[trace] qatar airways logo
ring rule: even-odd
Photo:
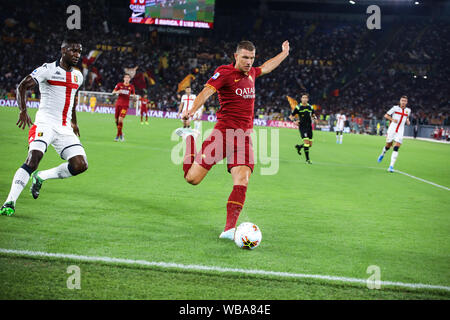
[[[252,88],[248,88],[240,89],[242,88],[237,88],[235,92],[236,94],[236,95],[240,96],[245,99],[254,99],[255,97],[255,89],[253,86]]]

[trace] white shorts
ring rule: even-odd
[[[29,143],[29,151],[34,150],[38,150],[44,153],[46,152],[49,145],[52,145],[61,158],[65,160],[68,160],[73,157],[79,155],[86,157],[85,151],[78,137],[73,132],[71,128],[62,133],[57,131],[51,124],[37,123],[30,128],[28,141]]]
[[[335,130],[337,132],[343,132],[344,131],[344,127],[336,127]]]
[[[400,131],[396,132],[393,130],[388,129],[387,134],[386,142],[390,143],[393,141],[397,142],[401,144],[403,140],[403,132]]]

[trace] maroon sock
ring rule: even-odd
[[[122,135],[122,131],[123,125],[122,123],[118,123],[117,128],[117,136],[121,136]]]
[[[186,177],[186,176],[194,161],[194,160],[196,153],[196,149],[194,137],[190,134],[186,139],[186,153],[184,158],[183,165],[184,177]]]
[[[226,224],[224,230],[225,231],[235,227],[241,211],[244,205],[247,187],[242,185],[234,185],[233,189],[228,199],[227,206],[227,215]]]

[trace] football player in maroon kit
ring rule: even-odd
[[[148,125],[148,105],[147,107],[149,100],[148,102],[147,94],[143,94],[145,95],[141,98],[141,106],[140,110],[141,118],[141,126],[144,122],[143,121],[143,117],[145,114],[145,124]]]
[[[122,130],[123,126],[123,121],[127,113],[128,108],[130,100],[130,96],[135,94],[135,90],[134,85],[130,84],[131,77],[129,74],[125,74],[123,78],[123,82],[119,82],[115,87],[112,93],[115,94],[119,94],[116,103],[115,118],[117,129],[117,135],[114,141],[124,141]]]
[[[249,41],[241,41],[237,46],[234,56],[235,62],[231,64],[219,66],[215,71],[213,76],[206,83],[204,88],[196,98],[191,109],[184,116],[188,120],[206,101],[212,95],[217,91],[221,108],[217,112],[217,122],[210,136],[203,141],[201,152],[197,153],[195,145],[195,132],[189,128],[178,128],[175,132],[186,140],[186,152],[183,163],[183,168],[185,180],[192,185],[197,185],[202,181],[212,167],[226,157],[227,161],[227,168],[232,177],[233,183],[233,189],[227,201],[227,217],[225,227],[219,238],[223,238],[233,240],[237,221],[244,204],[247,187],[250,176],[254,168],[254,160],[252,144],[250,135],[253,127],[255,92],[255,81],[257,77],[268,73],[277,68],[280,64],[289,54],[289,42],[285,41],[282,45],[282,51],[259,67],[253,67],[256,50],[254,45]]]

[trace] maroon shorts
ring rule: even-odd
[[[118,119],[120,117],[125,118],[126,114],[127,114],[128,106],[126,106],[116,105],[115,114],[115,119]]]
[[[201,150],[196,156],[195,161],[196,162],[206,169],[209,170],[218,162],[222,161],[226,156],[227,160],[227,167],[229,173],[232,167],[245,165],[249,167],[253,173],[254,165],[254,156],[251,136],[250,135],[251,131],[245,131],[241,129],[230,129],[214,128],[209,137],[205,139],[202,145]]]
[[[142,116],[143,115],[144,115],[148,112],[148,108],[146,107],[141,107],[140,111]]]

